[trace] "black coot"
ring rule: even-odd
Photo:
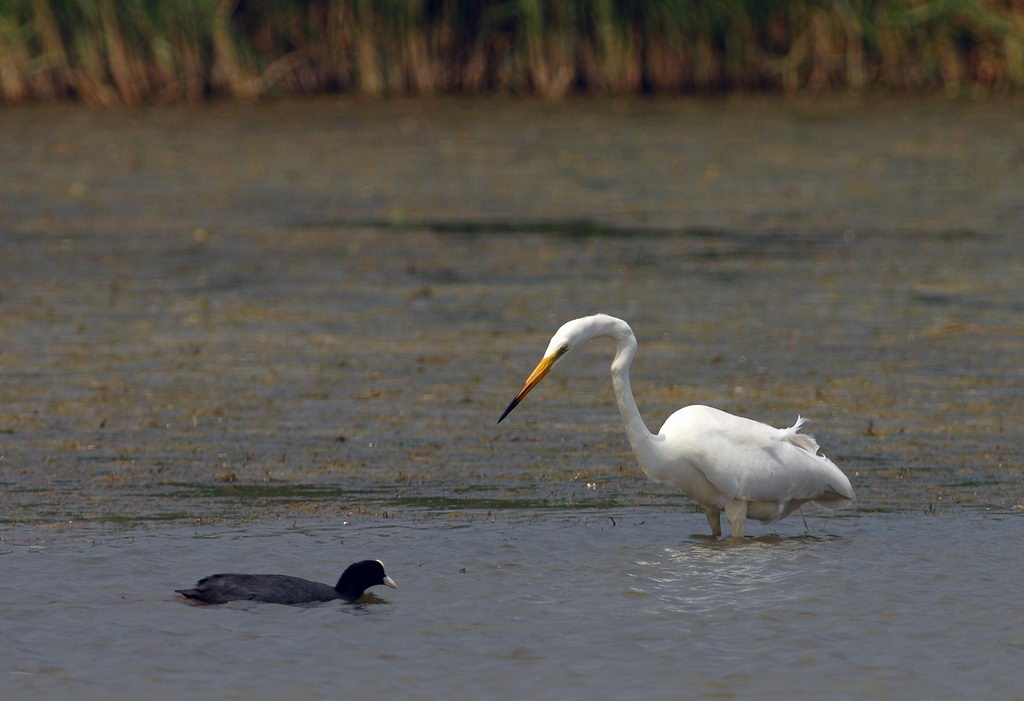
[[[382,562],[375,560],[365,560],[350,565],[342,574],[335,587],[292,576],[267,574],[215,574],[199,580],[193,589],[174,590],[188,598],[210,604],[219,604],[234,600],[250,600],[283,604],[294,604],[341,599],[351,602],[359,599],[367,588],[378,585],[397,588],[395,582],[386,574]]]

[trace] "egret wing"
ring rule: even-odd
[[[725,494],[733,498],[749,501],[785,502],[793,500],[805,501],[810,500],[819,501],[835,507],[848,502],[855,497],[847,477],[826,457],[809,452],[806,448],[787,440],[765,439],[745,434],[725,431],[708,435],[702,451],[705,457],[701,468],[708,480]]]
[[[661,431],[685,447],[692,463],[719,491],[729,498],[750,501],[780,502],[815,500],[836,508],[854,499],[854,492],[846,476],[827,458],[816,453],[818,446],[813,437],[798,432],[805,420],[800,417],[792,427],[782,429],[705,406],[696,405],[680,410],[668,420]]]

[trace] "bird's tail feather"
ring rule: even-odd
[[[786,440],[806,450],[812,454],[816,455],[819,449],[819,445],[813,436],[807,434],[799,433],[799,430],[806,421],[806,418],[798,415],[797,419],[793,426],[788,428],[779,430],[779,436],[780,440]]]

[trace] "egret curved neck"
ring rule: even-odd
[[[631,331],[626,335],[616,335],[617,349],[611,368],[613,387],[617,404],[624,422],[626,433],[634,453],[645,472],[648,465],[654,464],[654,437],[648,429],[639,411],[631,389],[629,370],[637,350],[637,343]]]

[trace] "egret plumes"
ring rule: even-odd
[[[540,362],[499,419],[499,424],[564,356],[595,337],[611,337],[618,345],[610,368],[614,392],[632,450],[647,478],[674,486],[699,503],[706,514],[713,536],[721,536],[721,515],[724,511],[733,537],[743,537],[746,517],[772,523],[787,516],[808,501],[836,509],[849,503],[856,497],[849,480],[833,462],[818,453],[819,446],[813,437],[799,432],[805,420],[799,416],[792,427],[780,429],[703,405],[690,405],[671,414],[656,435],[649,431],[640,414],[631,390],[629,371],[638,347],[635,337],[627,322],[603,313],[568,321],[554,334]]]

